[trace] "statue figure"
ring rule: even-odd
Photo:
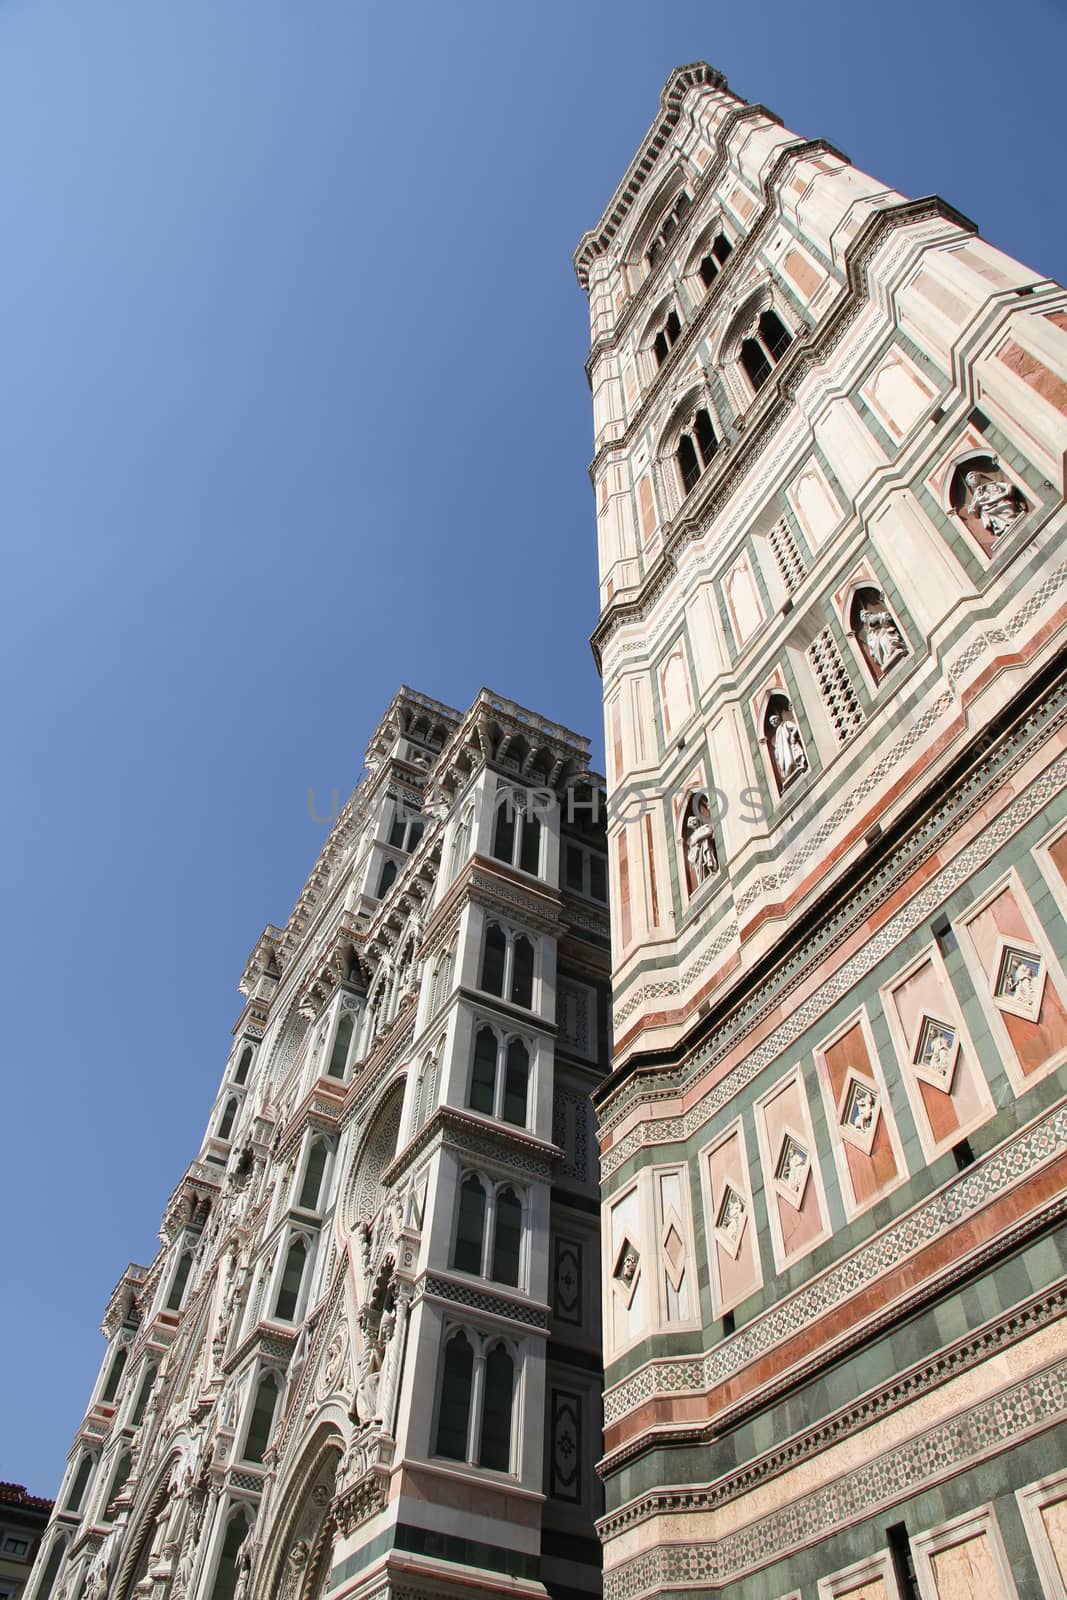
[[[859,620],[868,654],[879,677],[908,652],[899,629],[887,610],[883,608],[862,608],[859,614]]]
[[[719,1226],[732,1247],[736,1245],[744,1223],[746,1209],[744,1200],[736,1191],[731,1190],[724,1208]]]
[[[876,1107],[876,1101],[874,1096],[866,1087],[861,1087],[853,1099],[849,1120],[851,1126],[861,1133],[866,1133],[872,1128]]]
[[[249,1589],[254,1556],[254,1523],[250,1523],[243,1539],[235,1555],[236,1582],[233,1600],[245,1600]]]
[[[799,727],[793,717],[784,710],[771,710],[767,722],[771,743],[771,757],[780,787],[784,789],[793,778],[808,768],[808,762]]]
[[[783,1183],[798,1197],[801,1191],[807,1166],[807,1154],[794,1143],[790,1150],[783,1176]]]
[[[356,1404],[359,1420],[365,1424],[377,1420],[377,1406],[381,1375],[382,1351],[377,1339],[368,1338],[360,1355],[359,1372],[356,1389]]]
[[[718,865],[713,832],[710,821],[702,821],[698,815],[691,815],[686,824],[688,834],[687,857],[692,873],[694,886],[702,884],[718,870]]]
[[[934,1028],[928,1038],[923,1060],[925,1066],[942,1078],[947,1079],[951,1065],[953,1039],[939,1028]]]
[[[619,1269],[619,1277],[626,1286],[632,1284],[638,1270],[639,1260],[637,1252],[630,1247],[625,1253]]]
[[[1037,969],[1036,964],[1018,956],[1012,963],[1007,990],[1011,998],[1026,1009],[1032,1009],[1036,1001],[1035,984]]]
[[[966,510],[969,514],[978,516],[987,532],[996,540],[1009,530],[1027,508],[1027,503],[1017,488],[1005,478],[987,475],[973,469],[965,475],[965,483],[972,496]]]

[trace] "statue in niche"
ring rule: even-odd
[[[765,735],[772,766],[780,793],[808,768],[808,761],[802,735],[790,702],[784,694],[771,695],[765,719]]]
[[[254,1556],[254,1524],[250,1524],[235,1557],[236,1583],[232,1600],[245,1600],[249,1590]]]
[[[1011,999],[1027,1009],[1032,1009],[1036,1001],[1036,983],[1039,967],[1037,960],[1028,960],[1021,956],[1017,956],[1012,963],[1008,974],[1007,993]]]
[[[873,586],[865,586],[856,592],[851,605],[850,626],[874,679],[879,682],[894,665],[908,655],[908,647],[900,629],[886,606],[881,592]]]
[[[683,830],[683,838],[688,868],[689,886],[691,891],[700,886],[718,872],[718,863],[710,803],[706,792],[700,791],[692,796],[687,806]]]
[[[965,485],[970,497],[967,509],[968,513],[978,517],[994,541],[1007,532],[1028,508],[1025,498],[1008,479],[994,472],[983,472],[975,467],[965,473]],[[1000,466],[993,457],[993,468]]]

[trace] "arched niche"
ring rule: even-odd
[[[272,1503],[280,1509],[277,1521],[264,1534],[259,1572],[253,1576],[252,1594],[273,1600],[318,1600],[327,1590],[337,1529],[334,1505],[337,1478],[344,1452],[344,1441],[334,1425],[325,1423],[317,1429],[300,1456],[292,1472],[282,1481]]]

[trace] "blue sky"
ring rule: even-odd
[[[103,1348],[96,1326],[125,1262],[151,1260],[162,1206],[197,1145],[230,1039],[242,963],[266,921],[284,922],[325,834],[308,816],[307,791],[351,790],[368,734],[401,681],[465,707],[483,683],[600,739],[598,685],[586,639],[596,619],[586,312],[570,262],[648,126],[670,69],[703,56],[800,134],[826,136],[855,162],[910,195],[940,191],[1000,246],[1054,277],[1067,274],[1061,106],[1067,20],[1051,0],[969,3],[707,5],[416,0],[389,10],[354,0],[6,1],[0,8],[0,516],[5,548],[2,600],[5,1053],[5,1313],[0,1319],[0,1476],[53,1494]]]

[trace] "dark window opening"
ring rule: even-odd
[[[461,1185],[453,1263],[454,1269],[480,1275],[482,1268],[482,1255],[486,1202],[485,1190],[477,1176],[469,1175]]]
[[[744,340],[741,347],[741,359],[742,365],[755,391],[758,392],[771,374],[772,366],[761,346],[752,338]]]
[[[533,1002],[534,950],[532,943],[522,935],[515,940],[513,952],[513,969],[510,999],[517,1005],[531,1009]]]
[[[480,987],[486,992],[499,996],[503,994],[506,947],[506,938],[501,928],[494,924],[487,928],[483,957]]]
[[[346,1013],[340,1020],[334,1040],[326,1076],[343,1079],[345,1073],[354,1027],[354,1019],[350,1013]]]
[[[481,1027],[476,1036],[469,1103],[471,1108],[488,1115],[493,1113],[495,1092],[497,1053],[496,1037],[489,1028]]]
[[[447,1343],[444,1359],[436,1447],[436,1455],[464,1462],[467,1457],[467,1440],[473,1369],[473,1351],[465,1335],[460,1332]]]
[[[505,1189],[497,1196],[491,1277],[495,1282],[517,1287],[519,1280],[522,1207],[513,1190]]]
[[[528,1080],[529,1076],[529,1054],[521,1040],[512,1040],[507,1047],[504,1092],[502,1111],[503,1120],[515,1126],[525,1126],[527,1117]]]
[[[277,1381],[273,1375],[268,1375],[259,1383],[244,1448],[244,1460],[254,1463],[261,1462],[271,1436],[277,1399]]]
[[[512,1410],[514,1379],[514,1371],[511,1358],[504,1346],[497,1344],[488,1353],[485,1363],[485,1387],[479,1459],[480,1466],[501,1471],[508,1471],[510,1467]]]

